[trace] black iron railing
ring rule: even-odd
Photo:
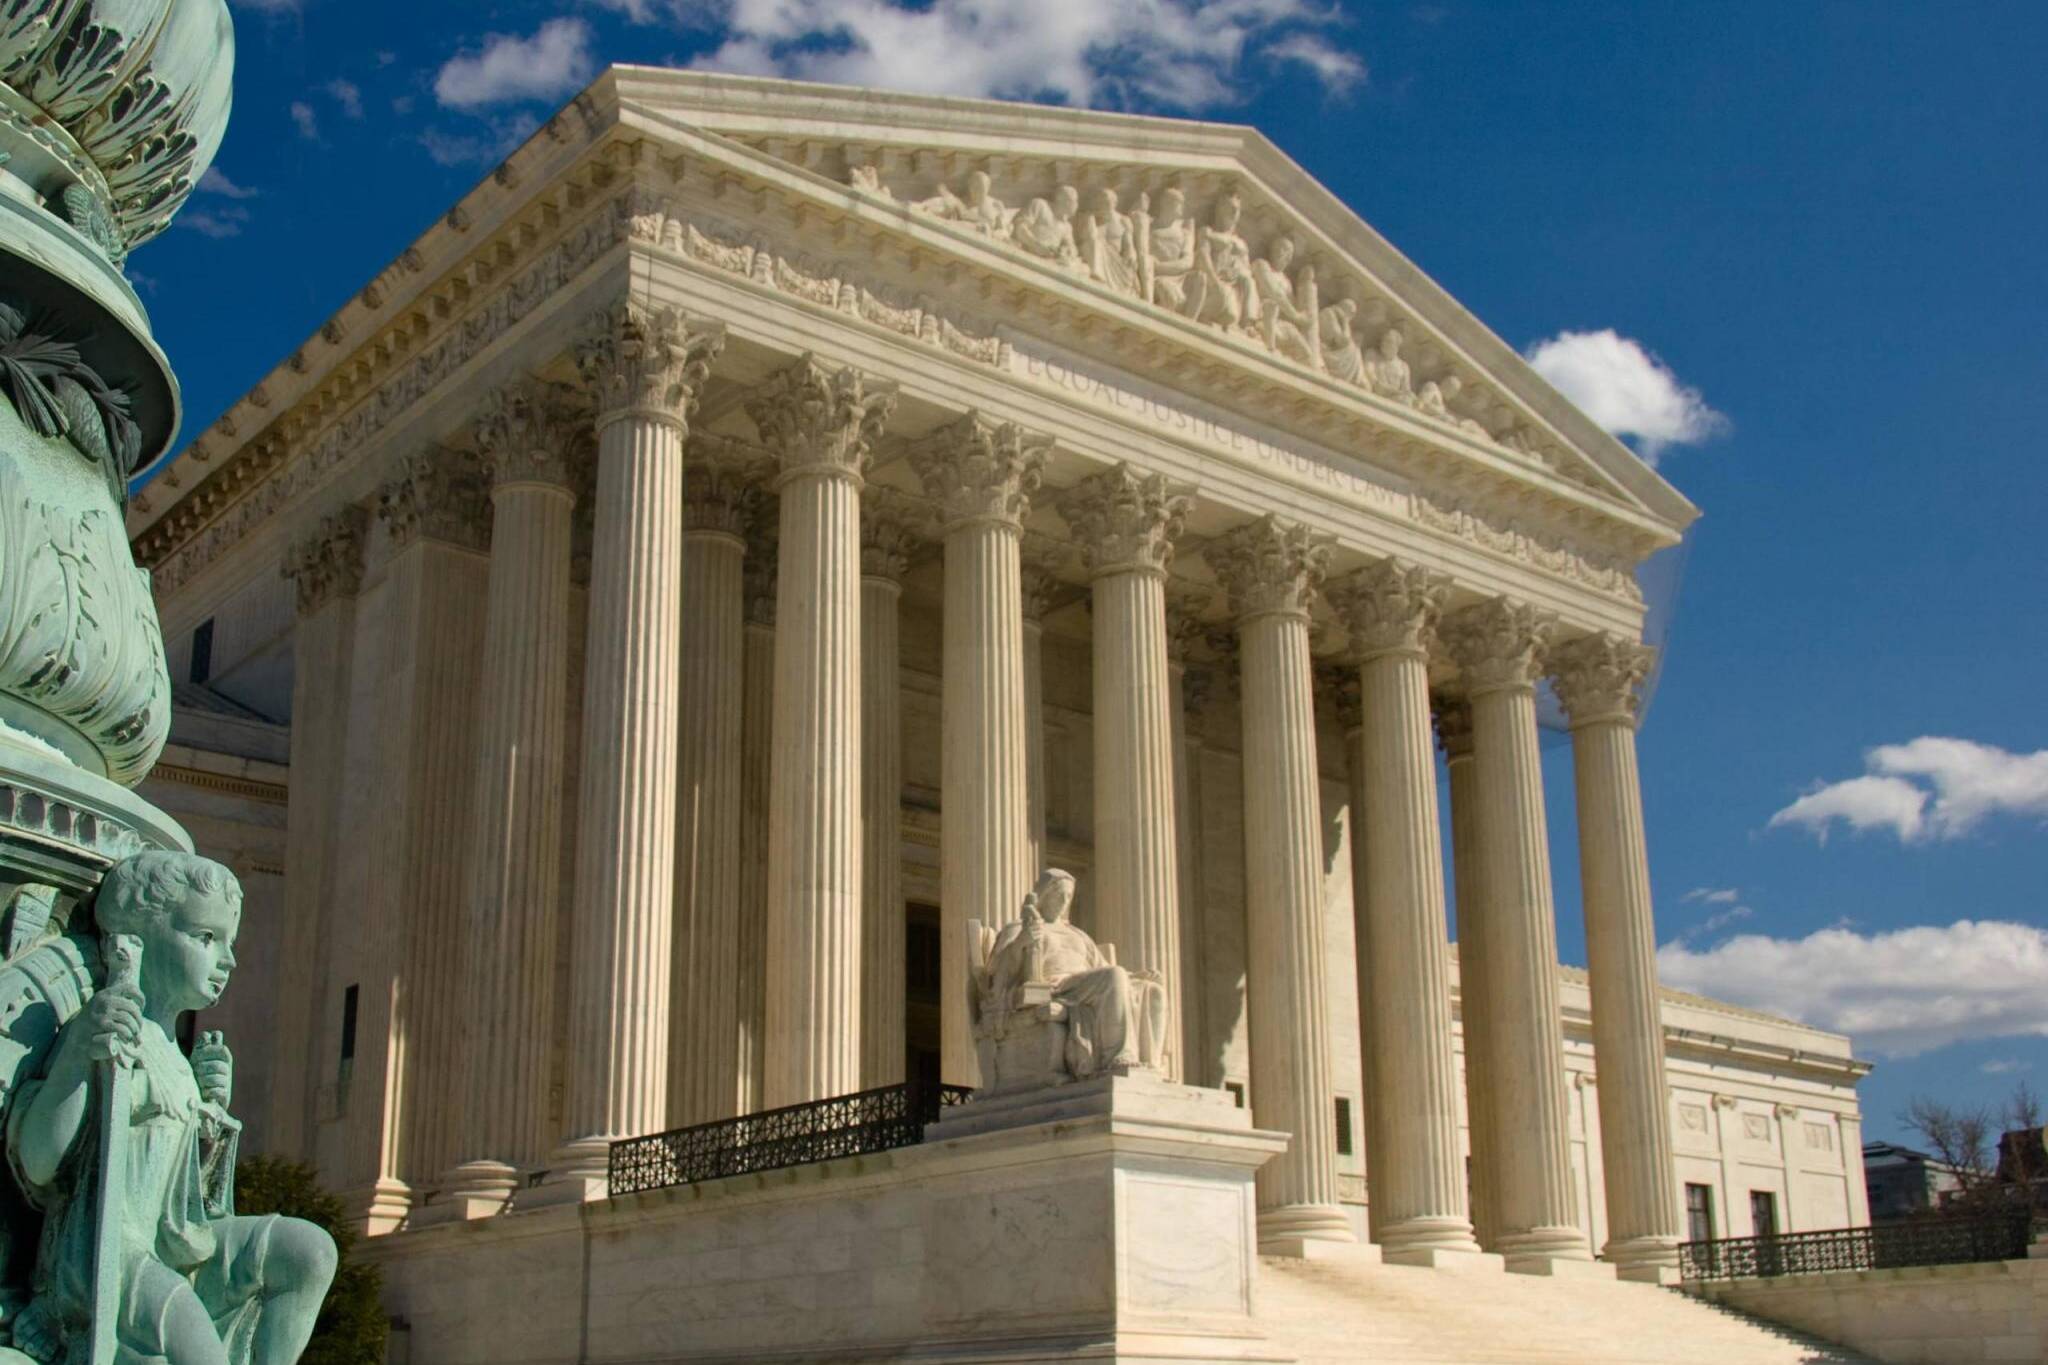
[[[1685,1242],[1679,1247],[1681,1276],[1688,1281],[1713,1280],[1983,1262],[2026,1258],[2033,1224],[2029,1210],[2022,1208],[1969,1216],[1946,1216],[1904,1220],[1858,1228]]]
[[[941,1109],[962,1104],[973,1092],[964,1087],[905,1083],[612,1143],[609,1154],[609,1193],[616,1196],[916,1145],[922,1141],[925,1125],[938,1119]]]

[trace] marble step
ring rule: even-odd
[[[1366,1255],[1340,1255],[1326,1259],[1261,1258],[1255,1316],[1276,1346],[1294,1353],[1304,1365],[1368,1362],[1407,1365],[1873,1365],[1860,1354],[1666,1288],[1591,1278],[1550,1278],[1477,1271],[1457,1273],[1379,1264]]]

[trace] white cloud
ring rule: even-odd
[[[417,140],[433,161],[440,165],[450,167],[469,164],[491,164],[501,160],[529,137],[538,127],[538,120],[530,115],[521,114],[508,119],[493,121],[487,134],[458,134],[430,127],[419,134]]]
[[[1653,465],[1666,446],[1699,443],[1727,429],[1727,419],[1710,407],[1697,389],[1682,384],[1668,367],[1639,343],[1610,329],[1586,332],[1564,331],[1529,348],[1525,356],[1536,372],[1613,436],[1634,438],[1643,457]]]
[[[1739,900],[1739,893],[1736,889],[1700,887],[1687,892],[1681,900],[1687,903],[1722,904],[1732,904]]]
[[[2031,1069],[2031,1063],[2012,1058],[1989,1059],[1980,1064],[1979,1071],[1984,1074],[1991,1075],[2007,1074],[2025,1071]]]
[[[302,101],[293,101],[289,107],[290,116],[295,124],[301,137],[307,140],[318,140],[319,134],[317,115],[310,105]]]
[[[1327,89],[1341,92],[1365,77],[1364,62],[1332,44],[1327,34],[1341,23],[1341,12],[1323,0],[1032,0],[936,0],[913,6],[901,0],[596,0],[600,5],[642,23],[667,21],[679,27],[722,32],[723,42],[696,67],[927,93],[1041,99],[1107,107],[1151,106],[1190,110],[1235,104],[1248,94],[1245,67],[1250,59],[1302,68]]]
[[[1924,736],[1902,744],[1877,746],[1864,756],[1868,774],[1817,787],[1772,816],[1770,826],[1802,825],[1824,838],[1836,819],[1856,830],[1889,829],[1904,842],[1956,839],[1973,831],[1994,814],[2008,814],[2048,819],[2048,749],[2020,755],[1994,746],[1956,738]]]
[[[557,99],[582,87],[596,71],[589,48],[591,35],[587,22],[576,18],[559,18],[547,21],[530,37],[502,34],[488,34],[479,52],[458,54],[442,66],[434,83],[435,96],[444,107],[471,110],[498,104]]]
[[[1864,935],[1838,925],[1796,940],[1744,934],[1698,952],[1679,942],[1664,944],[1656,957],[1664,984],[1851,1035],[1861,1053],[1891,1058],[1910,1057],[1967,1039],[2048,1035],[2048,931],[2020,923],[1964,920],[1945,926],[1923,926]]]
[[[217,166],[210,166],[203,174],[196,188],[199,193],[219,195],[234,200],[244,200],[256,197],[259,193],[255,189],[237,185]]]
[[[360,88],[352,82],[340,77],[329,82],[325,88],[340,106],[345,116],[352,120],[360,120],[365,116]]]
[[[176,226],[194,231],[215,239],[223,239],[240,235],[251,216],[247,209],[234,204],[223,204],[215,207],[199,208],[189,207],[175,219]]]

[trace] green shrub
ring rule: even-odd
[[[321,1188],[311,1167],[279,1158],[259,1156],[242,1159],[236,1166],[235,1212],[252,1215],[274,1212],[304,1219],[325,1229],[335,1240],[341,1263],[300,1365],[379,1365],[384,1360],[388,1321],[381,1304],[381,1270],[351,1256],[357,1236],[348,1225],[342,1200]]]

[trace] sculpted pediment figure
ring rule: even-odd
[[[1020,918],[994,930],[975,921],[969,924],[970,1001],[983,1093],[997,1093],[1164,1065],[1168,1035],[1167,1003],[1163,984],[1155,973],[1134,973],[1116,964],[1113,945],[1101,945],[1070,921],[1076,880],[1062,869],[1047,869],[1024,901]]]

